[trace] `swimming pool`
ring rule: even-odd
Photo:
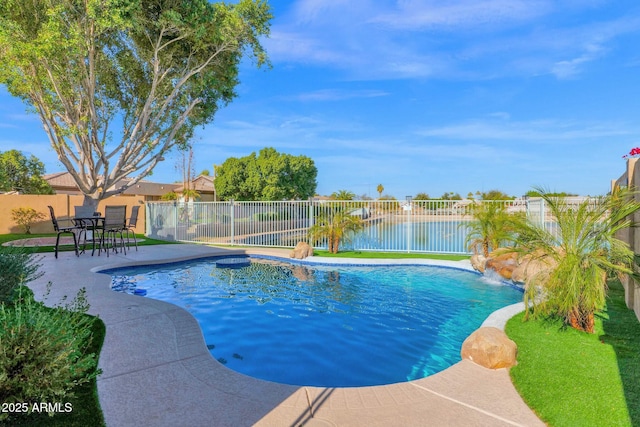
[[[233,370],[258,378],[288,384],[334,387],[388,384],[421,378],[443,370],[460,360],[460,347],[465,338],[477,328],[492,311],[521,300],[523,294],[511,287],[486,281],[475,273],[447,268],[423,266],[312,266],[252,258],[250,266],[236,269],[217,268],[213,259],[161,265],[111,270],[113,290],[132,293],[145,288],[148,297],[171,302],[188,310],[198,320],[212,356]]]

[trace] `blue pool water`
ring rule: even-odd
[[[422,266],[386,266],[364,267],[310,266],[251,258],[251,266],[235,269],[217,268],[213,259],[171,264],[111,270],[113,290],[132,293],[143,288],[148,297],[170,302],[183,307],[195,316],[200,324],[208,347],[213,357],[233,370],[258,378],[287,384],[322,386],[358,386],[388,384],[421,378],[438,372],[459,361],[461,344],[492,311],[521,300],[522,293],[508,286],[487,281],[477,274],[454,269]]]

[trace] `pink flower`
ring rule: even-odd
[[[632,148],[629,153],[623,156],[624,159],[632,157],[640,156],[640,147],[634,147],[636,148]]]

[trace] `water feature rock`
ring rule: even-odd
[[[486,261],[488,259],[481,254],[473,254],[470,259],[470,262],[473,268],[478,271],[484,274]]]
[[[542,274],[550,273],[551,270],[556,267],[557,263],[552,257],[542,257],[539,251],[538,252],[526,255],[521,258],[517,267],[513,270],[511,279],[515,282],[520,283],[527,283],[529,279],[537,275]]]
[[[313,249],[308,243],[300,241],[292,251],[290,254],[290,258],[301,259],[308,257],[313,255]]]
[[[517,345],[501,330],[494,327],[482,327],[477,330],[468,337],[463,343],[461,350],[461,357],[484,367],[491,369],[507,368],[516,365]]]
[[[512,278],[512,272],[516,269],[517,265],[517,258],[518,254],[514,252],[508,252],[504,253],[496,252],[492,252],[487,260],[485,264],[485,269],[491,269],[495,271],[499,274],[504,278],[508,280]]]

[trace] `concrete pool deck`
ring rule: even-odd
[[[515,390],[506,369],[490,370],[465,360],[437,374],[415,381],[382,386],[350,388],[329,388],[290,386],[258,380],[229,370],[210,355],[196,320],[183,309],[168,303],[110,291],[110,275],[96,273],[107,268],[168,262],[202,257],[248,253],[288,258],[289,250],[260,249],[238,250],[184,244],[148,246],[108,257],[83,254],[78,258],[71,252],[62,252],[56,260],[52,254],[43,254],[39,262],[44,276],[29,284],[38,298],[44,294],[47,282],[53,282],[46,304],[56,304],[64,295],[72,299],[80,288],[86,288],[91,314],[99,315],[107,329],[99,364],[103,372],[98,381],[98,395],[107,426],[386,426],[544,426]],[[509,307],[487,320],[488,324],[499,326],[520,309]],[[394,260],[403,263],[432,263],[466,268],[464,263],[426,260]],[[388,262],[384,260],[359,260],[358,264]],[[312,257],[308,262],[327,262],[324,258]]]

